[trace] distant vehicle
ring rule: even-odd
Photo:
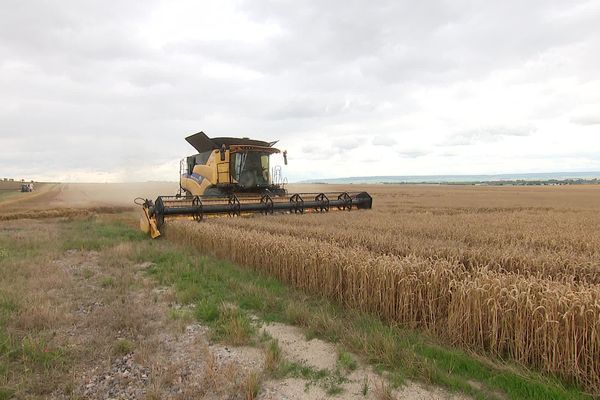
[[[21,184],[21,192],[25,193],[26,192],[33,192],[34,190],[34,184],[32,183]]]

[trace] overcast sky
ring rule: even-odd
[[[465,174],[600,170],[600,1],[349,1],[169,1],[1,0],[0,5],[0,176],[76,181],[177,180],[179,159],[194,152],[183,137],[202,130],[210,136],[243,136],[280,141],[279,148],[288,150],[290,163],[284,171],[290,180],[324,177],[388,175]]]

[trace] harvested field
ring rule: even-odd
[[[132,211],[130,207],[119,207],[116,206],[112,207],[97,207],[75,208],[65,208],[45,209],[37,211],[29,211],[15,212],[7,214],[0,214],[0,221],[7,221],[21,219],[39,219],[65,217],[85,217],[97,214],[114,214],[128,211]]]
[[[600,240],[596,228],[600,222],[600,186],[524,187],[426,186],[371,186],[364,188],[353,184],[352,190],[366,189],[375,197],[372,211],[336,212],[324,215],[294,215],[210,220],[199,224],[179,221],[169,224],[167,236],[211,254],[263,271],[308,292],[324,296],[350,307],[374,313],[389,321],[429,332],[449,343],[504,359],[509,359],[579,384],[598,394],[600,389]],[[300,191],[340,189],[336,187],[291,188]]]
[[[11,190],[11,195],[4,198],[0,197],[0,220],[5,220],[18,218],[45,218],[55,216],[72,216],[102,212],[117,212],[134,209],[133,199],[137,197],[144,197],[153,199],[162,194],[175,194],[178,187],[177,183],[165,182],[151,183],[87,184],[58,184],[46,183],[36,184],[36,191],[32,193],[19,193]]]

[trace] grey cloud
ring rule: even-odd
[[[397,143],[396,139],[391,136],[387,135],[376,135],[372,140],[372,144],[378,146],[391,146],[396,144]]]
[[[458,155],[457,153],[451,152],[443,152],[436,154],[437,156],[444,157],[457,157]]]
[[[327,117],[342,112],[345,105],[339,102],[335,103],[325,103],[321,104],[319,100],[307,98],[292,99],[285,105],[277,109],[268,115],[270,118],[279,119],[304,118]]]
[[[587,126],[596,125],[600,125],[600,113],[596,113],[594,114],[589,114],[579,115],[575,116],[570,119],[573,123],[580,125]]]
[[[353,138],[338,137],[331,145],[332,148],[343,152],[353,150],[358,148],[362,146],[363,142],[361,139]]]
[[[148,88],[153,86],[166,85],[172,86],[183,83],[183,78],[173,71],[165,70],[164,68],[142,67],[137,67],[131,74],[128,80],[134,85],[144,88]]]
[[[43,63],[45,69],[61,72],[61,67],[69,71],[77,68],[90,61],[103,62],[119,59],[136,59],[147,57],[151,52],[147,46],[133,35],[128,20],[134,14],[137,18],[146,14],[155,1],[142,4],[134,1],[121,1],[118,7],[107,7],[106,3],[94,0],[89,2],[67,1],[60,4],[43,1],[22,2],[9,0],[2,3],[2,14],[0,28],[0,49],[4,59],[14,59]]]
[[[272,41],[266,52],[256,56],[264,61],[263,68],[279,70],[300,69],[312,65],[323,67],[338,62],[354,65],[366,75],[388,83],[410,81],[417,79],[427,82],[484,74],[493,69],[535,58],[543,51],[570,43],[581,42],[594,34],[597,20],[584,11],[569,17],[560,17],[574,6],[558,1],[535,0],[524,7],[512,2],[488,3],[483,7],[468,3],[448,3],[431,0],[416,2],[383,1],[374,6],[359,2],[336,1],[324,2],[315,1],[304,2],[300,11],[297,3],[267,1],[246,1],[245,10],[259,21],[277,22],[286,33]],[[300,43],[294,40],[298,37],[304,38]]]
[[[301,148],[302,154],[302,158],[310,160],[325,160],[331,157],[330,150],[321,145],[315,144],[307,145]]]
[[[276,109],[271,112],[266,114],[267,117],[275,120],[282,119],[324,118],[347,116],[353,116],[372,113],[376,110],[376,105],[369,101],[355,100],[347,100],[339,96],[324,93],[323,95],[309,97],[307,96],[299,96],[291,99],[283,105],[279,105]]]
[[[199,39],[168,43],[163,49],[165,53],[171,56],[184,55],[218,60],[222,62],[245,66],[252,69],[260,70],[263,60],[270,51],[267,43],[258,44],[256,43],[243,43],[233,40],[212,40]]]
[[[488,143],[498,141],[505,137],[523,137],[531,135],[536,129],[532,127],[510,127],[497,126],[493,127],[489,127],[469,130],[452,134],[442,145],[458,146],[461,145],[470,145],[478,143]]]
[[[396,155],[401,158],[416,158],[428,155],[430,153],[424,150],[414,149],[404,149],[402,150],[398,150],[396,151]]]
[[[336,137],[338,138],[328,140],[324,138],[314,140],[313,143],[306,145],[301,148],[304,158],[315,160],[342,159],[346,157],[347,153],[361,147],[363,143],[360,139],[352,137],[347,138],[343,137]]]

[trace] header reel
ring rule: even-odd
[[[340,211],[347,211],[372,208],[372,197],[366,192],[325,192],[321,193],[296,193],[289,196],[272,196],[268,194],[247,196],[231,194],[226,197],[207,197],[195,196],[189,197],[167,196],[160,196],[153,202],[147,199],[137,198],[135,204],[142,206],[143,212],[140,222],[141,230],[150,234],[152,238],[159,237],[161,229],[167,219],[188,218],[199,222],[206,218],[227,216],[232,217],[256,214],[270,215],[276,213],[292,213],[296,214],[313,213],[325,213],[333,210]]]

